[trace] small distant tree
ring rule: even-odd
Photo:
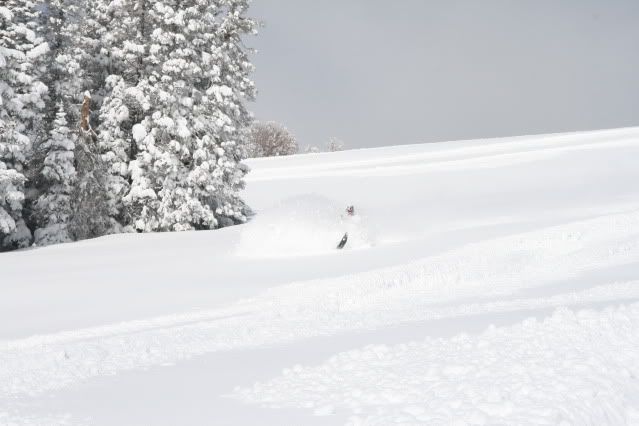
[[[317,146],[311,145],[307,145],[304,150],[304,153],[308,153],[306,154],[313,153],[317,153],[321,152],[319,148]]]
[[[339,139],[335,137],[331,137],[327,143],[326,145],[326,149],[328,152],[332,152],[341,151],[344,149],[344,142]]]
[[[248,151],[249,157],[265,157],[291,155],[298,152],[298,146],[295,137],[285,127],[278,123],[274,122],[255,122],[251,127],[249,135],[250,142]]]

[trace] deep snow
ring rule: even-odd
[[[639,128],[443,143],[252,160],[245,198],[258,213],[249,224],[212,232],[110,236],[92,241],[0,254],[0,424],[393,424],[636,424],[639,420],[639,135]],[[333,248],[347,230],[350,238],[344,251]],[[359,214],[353,219],[343,211],[351,203]]]
[[[317,255],[333,253],[344,234],[348,234],[347,243],[348,249],[362,249],[374,247],[375,242],[374,233],[367,221],[365,214],[359,210],[352,216],[346,213],[346,207],[324,196],[314,194],[305,194],[284,200],[265,210],[243,227],[238,247],[236,253],[240,256],[248,256],[259,257]]]

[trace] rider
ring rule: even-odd
[[[346,244],[348,239],[348,232],[345,232],[345,233],[342,238],[337,247],[338,249],[342,249]],[[353,217],[355,214],[353,205],[351,205],[346,208],[346,212],[348,216],[349,217]]]

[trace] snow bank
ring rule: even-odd
[[[345,212],[346,206],[322,196],[314,194],[305,194],[284,200],[273,207],[260,212],[243,228],[237,250],[238,255],[258,257],[311,255],[334,252],[344,233],[348,232],[348,241],[344,249],[369,248],[373,243],[365,218],[360,214],[350,217]]]

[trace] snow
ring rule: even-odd
[[[47,43],[41,43],[29,51],[27,52],[27,56],[30,60],[31,59],[37,58],[49,52],[49,47]]]
[[[146,129],[145,128],[143,124],[138,123],[133,126],[132,130],[132,134],[134,139],[138,144],[142,142],[147,135]]]
[[[6,21],[10,21],[13,19],[13,15],[10,10],[3,6],[0,6],[0,14]]]
[[[271,257],[269,256],[292,256],[335,253],[335,248],[345,232],[349,233],[346,249],[370,248],[374,243],[364,217],[360,214],[353,216],[346,215],[344,202],[340,203],[317,194],[303,194],[279,202],[274,206],[264,209],[248,224],[242,228],[240,243],[237,250],[238,255]]]
[[[317,366],[286,369],[277,377],[268,382],[237,390],[236,395],[246,401],[278,407],[290,405],[302,408],[313,408],[316,415],[329,415],[335,406],[345,407],[350,416],[347,425],[424,424],[637,424],[639,420],[639,319],[639,303],[626,307],[607,309],[602,312],[561,309],[542,321],[528,319],[514,326],[499,328],[492,327],[475,337],[463,334],[450,338],[431,338],[394,345],[368,345],[360,349],[339,353]]]
[[[87,241],[0,254],[0,424],[355,424],[637,424],[639,420],[639,251],[639,128],[419,145],[251,160],[244,197],[257,214],[245,225],[204,232],[115,235]],[[334,248],[345,231],[350,237],[343,251]],[[355,218],[344,214],[347,205],[355,205]]]

